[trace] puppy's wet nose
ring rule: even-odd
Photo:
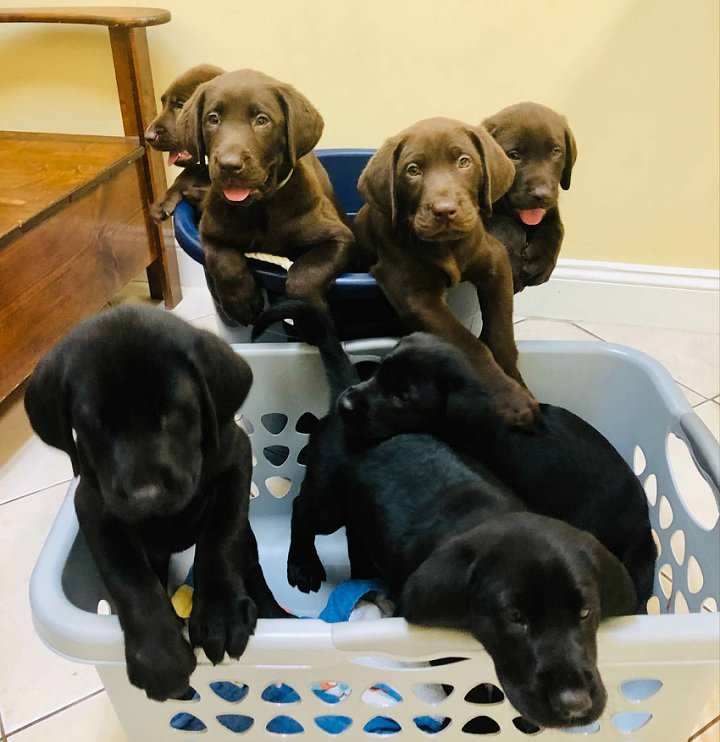
[[[593,703],[589,692],[584,689],[572,689],[568,688],[561,691],[555,698],[553,704],[562,715],[569,719],[579,719],[585,717],[592,707]]]
[[[234,153],[228,153],[219,157],[218,162],[219,165],[222,170],[234,174],[238,174],[242,172],[245,166],[245,159],[242,155]]]
[[[133,488],[131,492],[133,498],[137,500],[151,500],[156,498],[161,494],[162,490],[160,486],[156,484],[147,484],[140,487]]]
[[[432,212],[435,218],[439,220],[451,220],[456,216],[457,210],[457,203],[451,199],[438,199],[432,202],[431,207]]]
[[[545,203],[549,201],[552,197],[552,193],[551,189],[548,185],[544,184],[533,187],[530,190],[530,195],[539,203]]]

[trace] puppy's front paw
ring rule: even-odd
[[[196,658],[192,649],[180,632],[178,625],[163,631],[154,630],[135,639],[126,633],[125,648],[128,678],[133,685],[145,691],[148,698],[159,701],[179,697],[188,687],[191,676],[196,666]]]
[[[174,205],[169,201],[163,198],[155,202],[150,207],[150,215],[154,221],[159,223],[168,219],[174,212]]]
[[[244,326],[249,326],[254,323],[265,305],[262,294],[254,285],[251,291],[223,289],[218,298],[224,313],[228,315],[232,320]]]
[[[214,596],[203,595],[201,591],[196,597],[189,623],[190,640],[193,646],[202,648],[210,661],[214,664],[221,662],[226,652],[231,658],[239,658],[245,650],[250,636],[254,633],[257,620],[257,609],[253,600],[246,595],[244,590],[229,585],[214,590]]]
[[[316,592],[320,589],[321,585],[326,579],[326,572],[316,551],[302,556],[295,554],[291,554],[288,559],[287,572],[288,583],[293,587],[298,588],[302,593]]]
[[[524,388],[514,381],[511,387],[495,393],[494,398],[497,412],[503,422],[509,427],[530,429],[535,427],[540,419],[540,407],[536,399]]]

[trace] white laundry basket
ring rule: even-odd
[[[31,578],[31,600],[36,630],[51,649],[70,659],[95,664],[130,742],[182,742],[186,740],[272,740],[281,736],[265,729],[274,717],[291,717],[298,741],[337,738],[349,742],[375,738],[363,729],[374,716],[390,717],[396,724],[392,739],[530,739],[530,731],[500,692],[480,694],[489,704],[472,703],[479,696],[470,692],[477,684],[498,684],[491,661],[480,645],[465,633],[408,626],[402,618],[326,625],[318,620],[261,620],[243,658],[214,667],[202,656],[191,681],[198,697],[193,701],[150,702],[126,680],[122,636],[116,616],[97,615],[98,602],[107,597],[78,530],[70,490]],[[596,725],[573,733],[597,742],[682,742],[714,717],[720,674],[720,624],[716,608],[720,595],[720,536],[717,516],[719,453],[717,444],[659,364],[633,350],[599,343],[520,342],[522,374],[541,400],[566,406],[600,429],[635,468],[648,493],[652,522],[661,550],[650,613],[606,622],[599,631],[599,664],[609,695],[606,712]],[[291,504],[304,475],[297,458],[307,440],[308,413],[323,416],[328,402],[323,370],[315,350],[295,344],[236,347],[253,367],[255,382],[242,413],[256,456],[251,514],[267,578],[281,604],[301,615],[316,615],[327,599],[327,585],[319,595],[305,596],[287,586],[285,575]],[[706,472],[692,498],[678,488],[670,468],[667,446],[689,444],[692,470]],[[318,538],[320,554],[332,584],[348,577],[344,534]],[[364,691],[379,681],[393,687],[402,699],[383,709],[368,705]],[[349,343],[359,359],[376,359],[395,343],[389,339]],[[350,694],[338,704],[327,704],[314,692],[324,680],[347,684]],[[294,703],[278,704],[262,700],[264,688],[282,683],[295,689]],[[447,726],[435,736],[418,730],[415,718],[429,715],[448,718]],[[441,704],[430,706],[419,685],[443,683],[451,693]],[[321,730],[317,719],[342,716],[348,728],[336,736]],[[194,715],[203,731],[178,731],[170,722],[181,713]],[[222,680],[236,685],[238,702],[223,700],[210,686]],[[544,742],[574,739],[569,731],[545,730],[534,733]],[[187,553],[178,559],[174,569],[181,579],[191,560]],[[244,717],[243,733],[232,732],[223,721]],[[430,668],[424,660],[450,657],[458,661]],[[378,663],[378,657],[401,660],[391,668]]]

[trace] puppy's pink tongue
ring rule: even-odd
[[[168,165],[174,165],[177,160],[178,160],[180,156],[180,152],[169,152],[168,155]]]
[[[247,188],[228,188],[223,191],[224,196],[227,200],[235,202],[239,202],[243,201],[249,197],[251,190]]]
[[[521,209],[517,212],[522,222],[527,225],[532,226],[539,224],[542,220],[546,212],[545,209],[538,208],[536,209]]]

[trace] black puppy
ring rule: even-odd
[[[381,442],[363,440],[362,431],[344,423],[334,406],[312,433],[307,450],[307,471],[300,493],[294,502],[287,579],[304,591],[317,589],[325,574],[314,544],[315,536],[346,526],[353,576],[380,575],[387,583],[402,613],[411,623],[467,629],[487,648],[509,700],[526,718],[541,726],[564,727],[588,724],[601,716],[607,696],[596,666],[596,632],[600,619],[633,611],[637,603],[634,586],[624,566],[594,536],[559,521],[531,513],[507,487],[476,463],[470,467],[451,447],[427,434],[401,434]],[[340,389],[358,377],[319,311],[299,303],[288,303],[269,308],[258,320],[255,333],[282,318],[293,318],[296,333],[318,346],[326,366],[333,400]]]
[[[509,429],[495,416],[493,402],[462,354],[449,344],[433,336],[419,333],[404,338],[385,358],[372,378],[347,390],[339,399],[339,410],[356,435],[378,441],[402,432],[429,432],[481,464],[511,488],[532,511],[563,520],[590,533],[625,564],[634,582],[640,603],[631,610],[642,608],[652,592],[656,552],[651,533],[646,496],[638,479],[609,441],[583,419],[563,408],[542,403],[542,418],[536,430],[528,432]]]
[[[259,562],[256,542],[248,522],[251,452],[248,438],[232,420],[251,387],[252,375],[247,363],[218,338],[158,309],[121,306],[80,323],[38,364],[25,394],[25,406],[34,430],[47,443],[68,453],[79,480],[74,499],[80,526],[116,608],[124,634],[128,679],[154,699],[174,698],[186,690],[197,661],[166,594],[169,556],[196,544],[194,567],[195,592],[189,631],[192,646],[201,647],[212,662],[220,662],[226,652],[235,658],[242,654],[255,627],[257,615],[284,616],[266,584]]]
[[[526,102],[507,107],[485,120],[483,125],[515,164],[515,177],[511,188],[493,207],[493,214],[487,221],[488,231],[505,245],[512,265],[515,294],[530,285],[538,285],[548,280],[556,264],[564,236],[564,229],[558,206],[559,187],[565,190],[570,188],[571,175],[577,156],[576,141],[565,118],[546,106],[530,102]]]

